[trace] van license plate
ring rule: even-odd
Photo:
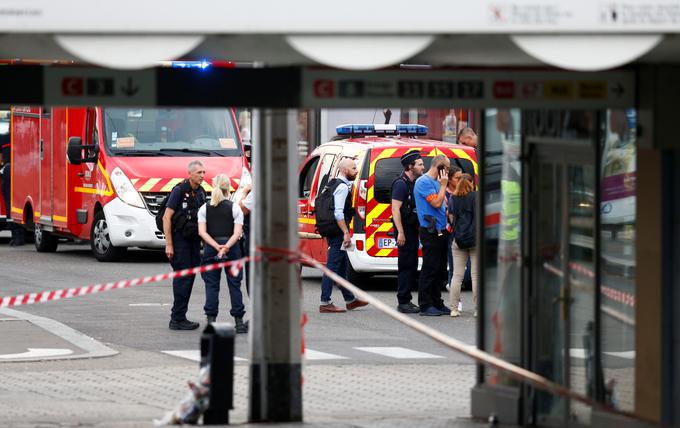
[[[378,243],[378,247],[382,249],[392,249],[397,248],[397,244],[396,239],[392,238],[379,238]]]

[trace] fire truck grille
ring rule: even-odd
[[[150,213],[155,216],[158,212],[160,206],[163,200],[169,193],[153,193],[149,192],[149,193],[144,192],[142,195],[147,208]]]
[[[141,193],[147,208],[150,213],[155,216],[157,214],[163,199],[170,193],[150,192]],[[206,191],[206,197],[208,201],[210,197],[210,193]]]

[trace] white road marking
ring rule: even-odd
[[[635,358],[636,353],[634,349],[630,351],[610,352],[604,352],[605,355],[611,356],[624,359],[629,359],[631,360]],[[570,357],[578,359],[586,359],[586,354],[585,349],[579,348],[571,348],[570,351]]]
[[[131,307],[153,307],[170,306],[170,304],[168,303],[132,303],[128,305]]]
[[[0,359],[12,359],[35,358],[42,358],[60,356],[68,355],[73,353],[73,350],[69,349],[57,348],[27,348],[27,352],[11,354],[0,355]]]
[[[178,350],[174,351],[161,351],[162,353],[173,356],[186,359],[193,361],[200,362],[201,357],[200,354],[200,350]],[[247,361],[247,359],[235,356],[233,361]]]
[[[445,357],[400,347],[355,347],[354,349],[398,359],[432,359],[445,358]]]
[[[305,358],[310,361],[313,360],[327,360],[344,359],[348,359],[345,357],[329,353],[327,353],[306,348],[305,351]]]

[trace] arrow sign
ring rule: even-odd
[[[7,359],[41,358],[60,356],[72,354],[74,352],[70,349],[56,348],[26,348],[29,350],[27,352],[11,354],[6,354],[0,355],[0,359],[6,360]]]
[[[139,90],[139,86],[134,86],[133,81],[131,77],[128,77],[127,80],[126,85],[121,88],[121,90],[124,94],[128,96],[132,96],[136,94]]]

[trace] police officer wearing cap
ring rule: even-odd
[[[420,313],[419,307],[411,302],[412,298],[411,292],[417,285],[418,256],[419,244],[419,225],[414,196],[414,190],[415,180],[423,174],[425,167],[419,151],[415,150],[401,156],[400,160],[404,169],[401,175],[393,181],[391,189],[391,197],[392,215],[397,239],[398,253],[398,270],[397,311],[404,313]]]

